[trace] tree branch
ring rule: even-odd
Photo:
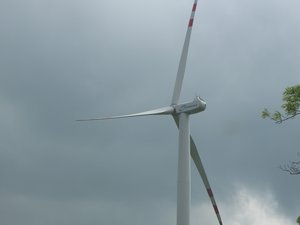
[[[298,175],[300,174],[300,170],[299,165],[300,165],[300,161],[289,161],[289,163],[285,163],[285,164],[280,166],[279,168],[283,171],[287,172],[291,175]],[[299,156],[300,156],[299,152],[298,155]]]
[[[300,114],[300,112],[298,112],[290,116],[286,117],[287,116],[281,116],[284,117],[279,120],[276,119],[271,117],[271,119],[275,121],[275,122],[279,124],[283,122],[284,121],[289,120],[287,119],[292,119],[298,115]]]

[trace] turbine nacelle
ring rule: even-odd
[[[205,110],[206,106],[206,102],[204,100],[197,96],[192,102],[190,102],[179,104],[174,106],[175,112],[173,113],[177,114],[184,113],[190,114],[194,114]]]

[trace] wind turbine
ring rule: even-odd
[[[179,130],[179,145],[178,162],[177,185],[177,225],[190,225],[190,213],[191,191],[191,181],[190,156],[191,156],[203,181],[219,223],[219,225],[223,225],[216,202],[205,171],[195,144],[190,134],[189,119],[190,115],[204,111],[206,107],[206,102],[198,96],[192,101],[190,102],[178,104],[183,81],[185,70],[188,52],[194,17],[196,10],[198,0],[194,0],[185,38],[180,60],[171,104],[172,105],[148,111],[132,114],[108,117],[77,120],[78,121],[91,121],[123,118],[154,115],[171,115],[173,118]]]

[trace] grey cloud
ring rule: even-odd
[[[153,117],[85,124],[75,123],[76,119],[137,112],[169,104],[170,100],[191,2],[163,2],[119,1],[107,2],[85,1],[23,1],[0,2],[1,51],[0,56],[0,125],[0,176],[2,181],[0,185],[2,224],[45,224],[62,223],[69,224],[96,223],[115,224],[132,222],[133,211],[139,209],[135,224],[154,222],[158,224],[172,223],[172,218],[176,200],[177,131],[171,118]],[[230,204],[229,196],[233,195],[236,182],[255,189],[271,189],[279,203],[279,210],[292,218],[299,210],[297,196],[300,179],[283,173],[277,168],[280,163],[297,156],[298,119],[279,125],[260,119],[260,111],[265,107],[279,109],[281,93],[285,87],[298,82],[299,34],[299,1],[270,1],[262,2],[254,1],[202,2],[198,7],[182,96],[183,101],[193,98],[195,94],[201,95],[207,102],[207,111],[191,118],[191,129],[219,204]],[[209,201],[199,177],[193,167],[193,203]]]

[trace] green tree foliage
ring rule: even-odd
[[[283,103],[281,107],[283,109],[284,113],[277,111],[273,113],[269,113],[268,109],[264,109],[262,112],[262,118],[269,118],[273,120],[277,123],[281,123],[284,121],[295,117],[295,116],[300,114],[300,109],[299,111],[300,103],[300,85],[294,85],[296,86],[287,87],[284,92],[283,95]]]
[[[296,221],[299,225],[300,225],[300,216],[299,216]]]
[[[287,87],[283,93],[283,103],[281,107],[283,109],[284,113],[277,111],[273,113],[269,113],[268,109],[264,109],[262,112],[262,118],[269,118],[273,120],[277,123],[281,123],[286,120],[291,119],[300,114],[300,109],[299,111],[300,103],[300,85],[294,85],[296,86]],[[280,169],[289,173],[292,175],[299,175],[300,173],[300,161],[288,161],[290,162],[284,164],[280,166]],[[297,221],[300,225],[300,217],[298,217]],[[300,155],[298,152],[298,156],[300,157]]]

